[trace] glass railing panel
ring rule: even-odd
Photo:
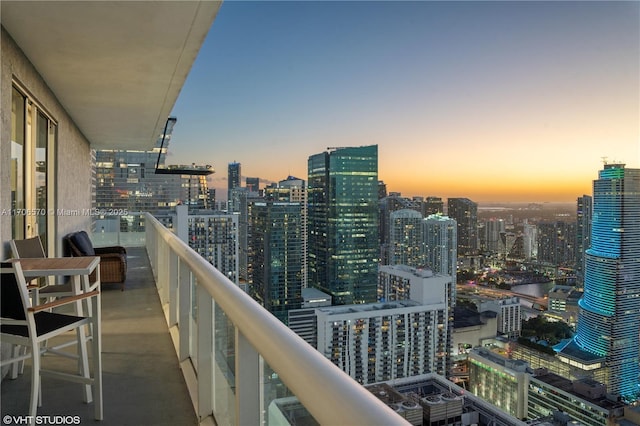
[[[95,219],[94,231],[91,238],[95,247],[102,247],[119,245],[119,218],[115,216],[100,216]]]
[[[127,247],[141,247],[145,246],[145,217],[144,213],[133,213],[124,215],[104,215],[96,216],[94,220],[94,229],[92,237],[92,241],[96,247],[117,245]]]
[[[320,425],[293,393],[287,387],[281,380],[278,375],[268,364],[261,356],[260,356],[262,401],[264,407],[262,424],[267,425],[280,425],[284,424],[312,426]]]
[[[235,345],[235,331],[234,326],[219,306],[214,302],[214,339],[213,394],[213,406],[214,416],[218,424],[236,424],[235,403],[235,391],[236,385],[235,364],[236,360]]]
[[[119,216],[119,244],[126,247],[130,247],[145,246],[145,226],[146,226],[144,213],[132,213]]]
[[[380,410],[380,401],[368,401],[354,382],[345,379],[316,352],[281,328],[276,319],[272,325],[271,318],[261,314],[261,309],[236,290],[234,285],[216,271],[209,271],[210,266],[184,245],[159,225],[154,218],[148,216],[149,232],[148,251],[155,269],[159,270],[157,285],[164,282],[166,273],[162,266],[169,250],[175,250],[185,262],[184,267],[190,270],[191,281],[187,283],[192,298],[180,309],[187,309],[177,316],[190,325],[178,324],[179,332],[190,330],[188,339],[182,338],[180,345],[181,358],[190,356],[198,384],[194,400],[199,416],[205,417],[212,413],[216,423],[232,425],[247,419],[253,424],[281,425],[286,424],[320,424],[309,412],[309,408],[326,423],[337,424],[357,419],[360,424],[399,424],[395,415]],[[314,398],[314,406],[304,407],[283,383],[277,373],[259,355],[260,350],[272,351],[273,335],[287,350],[274,359],[268,351],[263,354],[290,380],[289,384],[302,396]],[[331,386],[318,387],[315,377],[326,377]],[[213,299],[215,293],[229,310],[225,313]],[[352,393],[355,406],[360,407],[355,413],[351,409]],[[247,367],[236,371],[236,362]],[[195,278],[197,274],[203,281],[200,286]],[[341,396],[334,404],[336,394]],[[314,389],[310,397],[308,388]],[[233,324],[230,317],[239,323]],[[172,299],[169,303],[178,302]]]

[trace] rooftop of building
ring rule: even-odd
[[[530,372],[534,371],[530,369],[529,365],[526,361],[510,359],[484,348],[475,348],[471,350],[470,355],[475,355],[485,359],[493,363],[501,366],[508,369],[523,373],[526,372]]]
[[[589,364],[601,362],[605,359],[603,357],[586,351],[580,348],[574,340],[570,339],[569,341],[560,343],[560,344],[553,348],[561,355],[579,362],[583,364]]]
[[[390,404],[397,404],[412,398],[441,397],[451,400],[457,399],[463,401],[463,413],[479,412],[478,425],[487,425],[491,424],[497,426],[505,425],[516,426],[527,424],[503,412],[496,407],[486,402],[450,381],[444,377],[433,373],[423,375],[397,379],[392,382],[382,382],[364,386],[371,392],[384,402]]]
[[[500,299],[489,300],[483,301],[481,302],[481,306],[502,305],[515,305],[520,306],[520,297],[516,296],[511,296],[513,297],[504,297]]]
[[[381,271],[388,269],[394,271],[398,271],[412,274],[417,277],[422,278],[427,278],[432,277],[440,275],[433,272],[435,271],[425,267],[419,267],[417,268],[406,265],[384,265],[381,267]]]
[[[331,299],[330,295],[316,288],[310,287],[302,289],[302,297],[305,302],[309,302],[315,299],[320,299],[324,300],[327,299]]]
[[[560,376],[545,369],[535,369],[533,377],[538,380],[584,400],[603,409],[610,410],[624,407],[624,403],[608,396],[603,392],[601,397],[593,398],[586,392],[579,392],[581,383],[584,389],[588,388],[592,389],[602,387],[606,390],[606,385],[589,378],[584,378],[573,381],[567,378]],[[597,392],[593,394],[599,394]]]
[[[566,299],[570,301],[577,301],[583,295],[583,291],[582,291],[572,286],[557,285],[553,287],[549,293],[549,298],[562,298]]]
[[[358,313],[405,308],[410,307],[421,306],[421,304],[412,300],[404,300],[400,301],[396,301],[379,303],[344,305],[317,308],[317,312],[327,313],[329,315],[337,315],[351,313]]]
[[[485,324],[486,321],[483,321],[483,319],[492,318],[496,318],[497,314],[492,311],[486,311],[481,313],[461,306],[454,306],[454,329],[458,329],[468,327],[479,326]]]
[[[567,294],[574,288],[571,286],[560,285],[556,285],[551,289],[550,294],[553,293],[557,292],[560,293],[567,293]]]

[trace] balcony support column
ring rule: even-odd
[[[262,381],[260,375],[260,361],[259,354],[239,330],[235,327],[236,357],[235,361],[236,381],[236,405],[235,403],[237,424],[242,425],[256,425],[263,424],[261,420],[262,407],[261,400],[261,391]]]

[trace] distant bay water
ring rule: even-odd
[[[512,286],[510,290],[515,293],[517,293],[537,297],[544,297],[556,284],[554,280],[549,282],[541,283],[535,283],[516,285]]]

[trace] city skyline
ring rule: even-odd
[[[261,177],[262,185],[292,175],[306,179],[306,158],[331,146],[379,145],[379,176],[391,191],[413,196],[467,197],[477,202],[570,202],[592,190],[593,171],[600,168],[604,158],[640,167],[640,3],[630,2],[224,2],[174,108],[178,121],[168,162],[189,164],[195,160],[214,165],[212,188],[225,189],[227,163],[241,162],[246,176]]]

